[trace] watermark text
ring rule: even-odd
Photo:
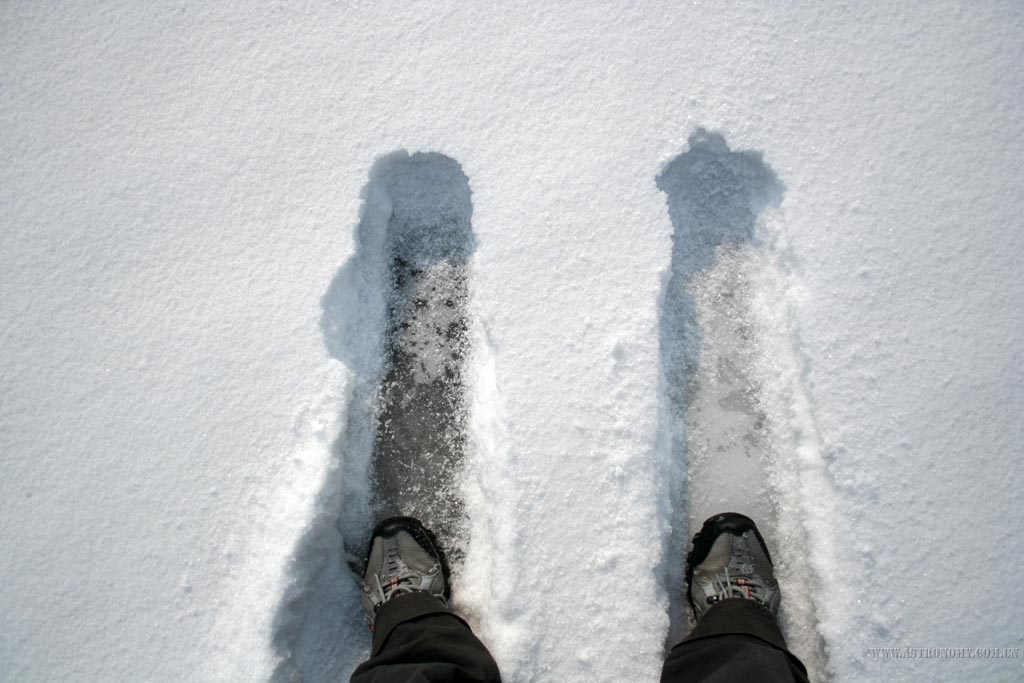
[[[897,648],[870,648],[867,653],[869,658],[878,659],[1014,659],[1019,658],[1021,648],[1010,647],[1006,648],[977,647],[944,648],[922,647],[899,647]]]

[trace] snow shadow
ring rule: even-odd
[[[295,586],[284,595],[276,615],[273,638],[279,662],[273,680],[344,681],[369,649],[370,635],[363,620],[357,582],[372,525],[387,515],[413,515],[435,530],[449,554],[459,556],[456,540],[463,536],[464,514],[458,493],[466,445],[466,417],[463,363],[468,354],[468,264],[476,245],[471,227],[472,204],[468,180],[458,163],[442,154],[396,152],[377,160],[363,193],[363,211],[355,235],[355,253],[338,271],[322,298],[321,328],[327,350],[351,371],[343,426],[333,448],[335,467],[324,486],[316,517],[295,552],[291,573]]]
[[[657,187],[666,194],[669,214],[673,226],[671,271],[663,293],[660,326],[660,348],[665,406],[664,431],[670,444],[668,487],[673,513],[666,549],[664,573],[670,604],[669,646],[684,636],[687,620],[684,579],[684,563],[693,503],[691,472],[695,433],[702,428],[721,441],[723,434],[736,434],[731,443],[715,443],[709,450],[736,452],[716,455],[749,459],[757,444],[759,426],[762,421],[743,370],[742,338],[750,332],[744,328],[742,307],[735,302],[742,290],[735,267],[727,261],[756,240],[758,215],[767,207],[780,204],[785,189],[757,152],[731,150],[722,135],[700,129],[689,137],[687,150],[673,159],[656,178]],[[696,401],[708,403],[708,411],[693,410]],[[726,469],[721,486],[734,486]],[[710,377],[707,368],[709,361],[714,366]],[[717,356],[702,359],[702,354]]]

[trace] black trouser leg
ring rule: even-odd
[[[788,651],[784,639],[774,618],[757,604],[742,598],[723,600],[707,612],[687,638],[673,648],[665,662],[661,679],[662,683],[696,683],[707,681],[718,683],[757,681],[807,683],[806,667]]]
[[[467,624],[448,609],[438,600],[426,592],[414,592],[391,599],[381,608],[376,617],[371,657],[353,672],[351,683],[426,683],[430,682],[461,683],[500,683],[500,677],[497,666],[487,649],[475,636]]]

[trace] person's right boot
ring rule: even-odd
[[[693,547],[687,556],[686,578],[689,586],[688,596],[698,622],[711,607],[725,599],[742,598],[754,601],[773,616],[777,617],[781,596],[779,586],[774,576],[773,565],[765,542],[751,519],[738,513],[722,513],[705,520],[702,529],[693,537]]]
[[[378,612],[384,604],[401,595],[421,591],[429,594],[448,607],[450,597],[449,570],[445,557],[433,533],[414,517],[392,517],[380,522],[372,533],[362,585],[362,603],[367,620],[372,630]]]

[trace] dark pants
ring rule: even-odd
[[[703,617],[687,638],[673,648],[663,664],[661,683],[727,683],[743,681],[788,682],[804,683],[808,681],[805,667],[795,656],[788,652],[784,639],[774,617],[755,603],[740,597],[723,601],[712,607]]]
[[[375,620],[371,657],[357,668],[351,678],[352,683],[476,683],[496,683],[501,681],[497,666],[487,649],[474,635],[468,625],[448,609],[437,599],[425,592],[414,592],[389,600],[379,611]]]
[[[356,669],[351,679],[353,683],[470,682],[495,683],[501,680],[496,664],[484,645],[475,637],[467,624],[427,593],[413,593],[393,599],[377,614],[371,658]],[[730,598],[707,612],[693,632],[670,652],[665,662],[661,683],[728,683],[734,681],[807,682],[806,671],[798,659],[786,650],[784,639],[773,617],[748,600]]]

